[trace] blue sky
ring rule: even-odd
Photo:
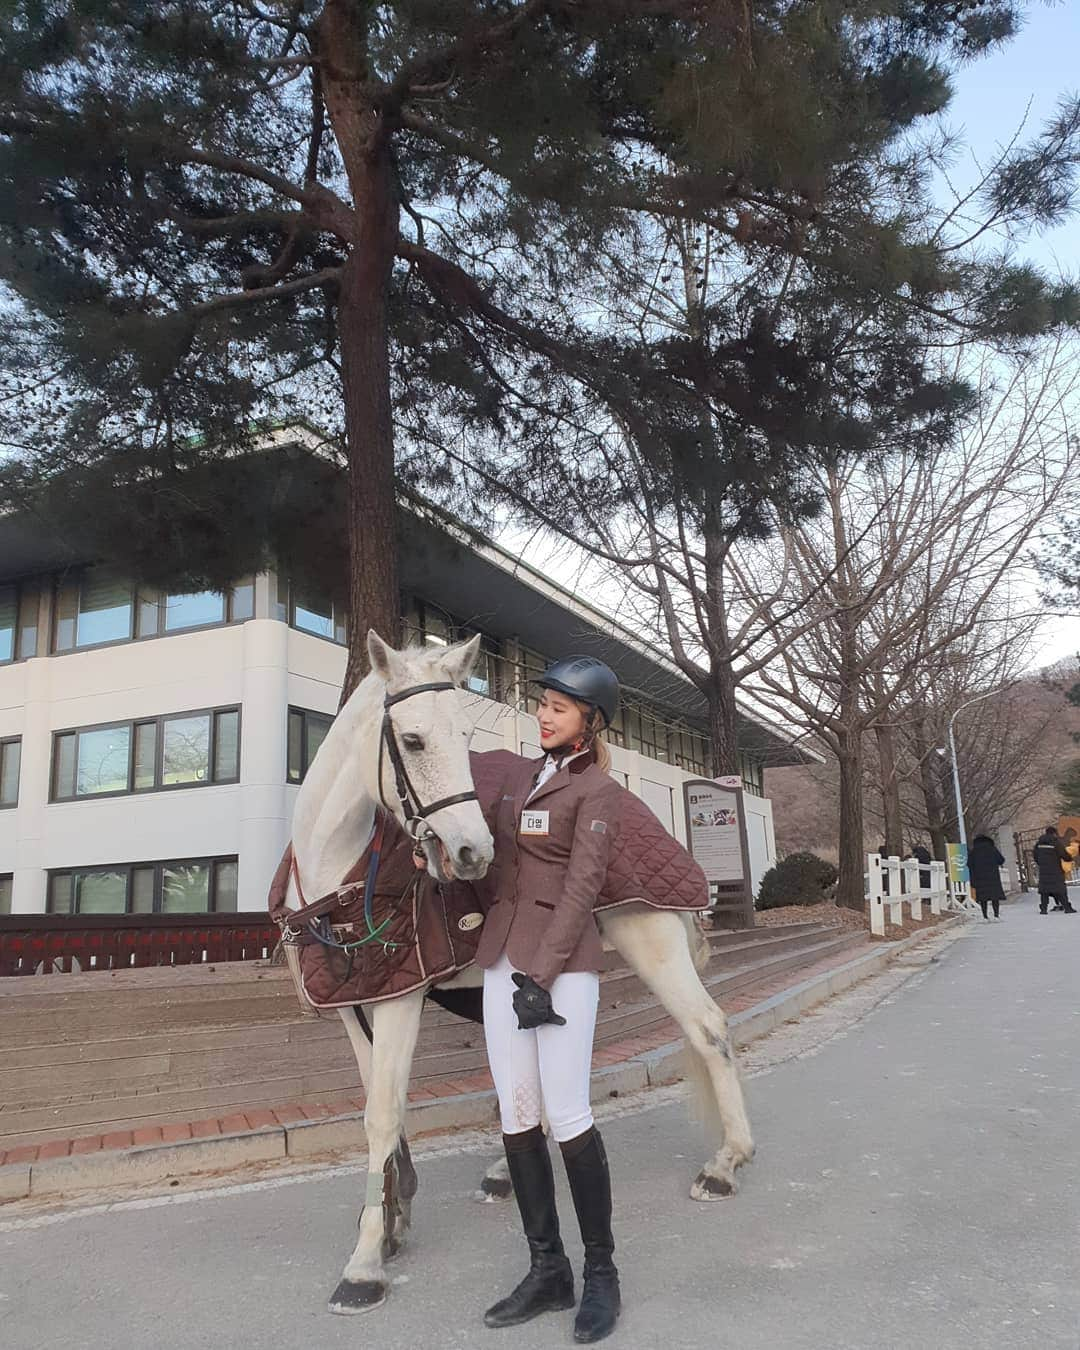
[[[1010,142],[1026,116],[1022,140],[1031,140],[1054,113],[1062,96],[1080,91],[1080,0],[1046,4],[1036,0],[1028,6],[1025,25],[1019,35],[1002,49],[959,70],[954,77],[955,95],[944,120],[971,149],[961,154],[951,175],[957,187],[968,186],[978,177],[971,153],[983,164],[991,162],[997,150]],[[1017,241],[1017,252],[1051,272],[1080,275],[1080,213],[1053,230]],[[1080,621],[1062,617],[1047,623],[1032,647],[1031,660],[1035,667],[1080,652]]]
[[[1080,0],[1063,0],[1051,5],[1035,0],[1027,6],[1026,23],[1018,36],[999,51],[961,68],[954,77],[955,96],[944,119],[949,127],[959,133],[970,149],[958,157],[953,175],[958,187],[968,185],[978,178],[971,152],[984,164],[991,162],[996,151],[1010,141],[1026,117],[1022,140],[1030,140],[1053,115],[1061,97],[1080,90]],[[1040,236],[1035,235],[1020,243],[1018,250],[1052,271],[1080,272],[1080,216],[1074,216],[1063,225]]]

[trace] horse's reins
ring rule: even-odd
[[[379,942],[385,949],[396,948],[399,944],[382,940],[381,936],[392,920],[392,915],[377,926],[374,922],[373,897],[380,859],[387,814],[392,812],[383,789],[384,751],[388,754],[394,771],[396,792],[405,818],[405,828],[417,847],[436,835],[427,818],[442,809],[471,800],[478,800],[475,790],[452,795],[425,806],[410,779],[396,736],[389,710],[394,705],[425,692],[457,691],[458,686],[448,680],[413,686],[394,695],[386,694],[379,744],[378,783],[380,800],[385,811],[377,811],[366,878],[363,883],[350,883],[309,904],[304,897],[295,856],[292,861],[292,874],[301,903],[300,909],[290,912],[282,928],[283,942],[296,942],[300,935],[291,925],[296,920],[304,920],[313,939],[321,945],[348,952],[373,942]],[[346,894],[354,893],[363,887],[366,936],[351,942],[342,942],[335,937],[327,913],[339,905]]]

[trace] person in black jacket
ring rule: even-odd
[[[1066,878],[1062,863],[1071,861],[1068,851],[1062,842],[1055,827],[1049,825],[1033,847],[1033,855],[1038,871],[1037,883],[1040,900],[1039,914],[1047,914],[1049,899],[1055,899],[1055,908],[1067,913],[1076,913],[1068,898]]]
[[[1006,863],[990,835],[981,834],[976,836],[969,852],[968,863],[971,884],[985,921],[989,921],[988,906],[992,906],[994,919],[1000,919],[999,905],[1005,898],[999,869]]]
[[[921,889],[928,890],[931,883],[931,876],[930,865],[932,861],[931,855],[924,843],[914,844],[910,856],[920,862],[919,883]]]

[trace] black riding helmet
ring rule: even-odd
[[[616,714],[619,698],[619,684],[617,676],[605,663],[593,657],[579,655],[567,657],[551,664],[536,681],[540,687],[555,690],[579,701],[596,707],[600,710],[606,726],[610,726]]]

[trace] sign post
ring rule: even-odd
[[[714,897],[714,912],[724,914],[733,927],[754,927],[754,910],[742,784],[740,777],[732,776],[713,780],[699,779],[686,780],[683,784],[683,798],[689,851],[705,873]]]

